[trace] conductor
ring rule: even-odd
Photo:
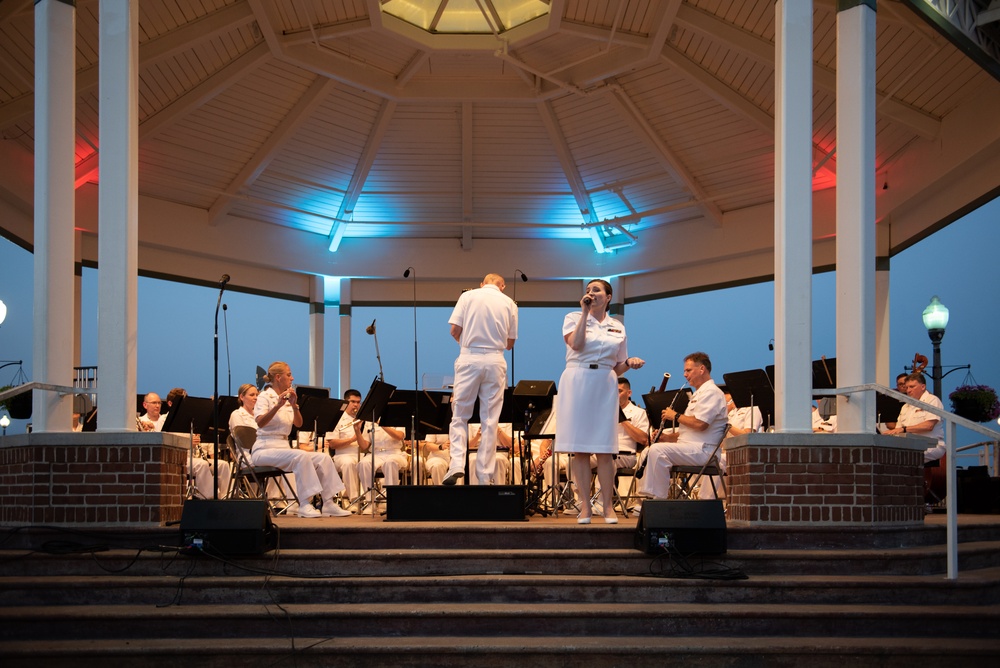
[[[464,476],[464,464],[469,441],[468,424],[478,395],[480,402],[481,428],[482,437],[476,461],[476,473],[480,484],[494,484],[497,430],[506,382],[507,366],[503,351],[512,349],[517,336],[517,307],[513,300],[502,293],[506,283],[500,275],[486,274],[479,289],[468,290],[461,295],[449,319],[451,336],[460,344],[460,353],[454,364],[454,383],[452,401],[452,418],[449,431],[450,457],[448,473],[442,482],[446,485],[453,485]]]

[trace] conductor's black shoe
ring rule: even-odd
[[[443,485],[455,485],[460,478],[461,480],[464,476],[464,472],[454,472],[446,477],[442,482]]]

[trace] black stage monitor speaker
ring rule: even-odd
[[[495,485],[459,485],[451,486],[429,485],[386,486],[387,497],[386,516],[387,521],[523,521],[525,517],[525,486]]]
[[[726,524],[722,502],[718,500],[647,500],[643,503],[638,521],[635,542],[636,548],[649,554],[656,554],[668,551],[684,555],[697,554],[721,554],[726,552]]]
[[[267,502],[263,500],[242,499],[224,500],[209,500],[191,499],[184,503],[180,527],[183,547],[194,547],[208,553],[227,555],[254,555],[261,554],[275,547],[277,532],[271,521]]]

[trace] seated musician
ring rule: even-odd
[[[678,415],[674,408],[663,409],[662,416],[667,423],[676,422],[678,430],[661,433],[660,441],[652,444],[648,450],[644,484],[644,491],[654,498],[665,499],[669,497],[671,486],[671,470],[674,465],[700,466],[705,464],[724,435],[728,422],[725,396],[711,378],[711,361],[707,354],[699,351],[684,357],[684,375],[687,383],[695,390],[683,415]]]
[[[493,480],[480,482],[476,470],[476,460],[478,453],[478,446],[481,439],[481,425],[477,423],[469,423],[469,447],[470,451],[469,458],[470,484],[506,484],[509,479],[511,468],[511,461],[508,456],[512,446],[512,423],[499,423],[497,431],[497,442]]]
[[[210,461],[214,453],[200,447],[201,442],[200,435],[195,434],[192,446],[195,450],[193,460],[189,460],[192,466],[191,473],[198,496],[205,499],[213,498],[214,481],[216,476]],[[148,393],[145,398],[143,404],[148,412],[139,418],[139,422],[144,431],[162,431],[166,416],[159,411],[162,404],[159,396],[155,393]],[[227,495],[231,477],[231,467],[229,462],[220,460],[218,464],[218,498],[223,498]],[[181,388],[174,388],[168,395],[172,404],[180,396],[186,396],[186,392]]]
[[[409,456],[404,450],[405,429],[401,427],[386,427],[376,424],[374,428],[374,436],[372,446],[374,454],[374,468],[372,453],[362,455],[357,466],[357,473],[362,491],[362,495],[371,489],[374,472],[381,470],[384,478],[384,485],[398,485],[400,481],[400,470],[406,470],[410,462]],[[364,511],[367,515],[372,513],[374,509],[369,504]]]
[[[931,438],[936,440],[935,444],[924,451],[924,462],[939,460],[945,455],[946,450],[943,437],[944,431],[941,419],[936,415],[916,406],[905,404],[901,409],[895,428],[886,433],[900,436],[917,435]],[[943,410],[943,405],[940,399],[926,389],[926,380],[923,373],[917,372],[907,376],[906,385],[906,394],[911,397],[929,405]]]
[[[421,464],[432,484],[437,485],[442,484],[450,463],[450,443],[448,433],[442,434],[428,434],[420,444]]]
[[[362,403],[362,394],[357,389],[347,389],[344,394],[344,399],[347,403],[345,410],[333,431],[326,434],[325,445],[346,488],[346,496],[349,502],[358,498],[360,490],[357,467],[361,452],[367,450],[368,443],[363,422],[356,418]]]

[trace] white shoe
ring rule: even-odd
[[[295,514],[300,517],[307,518],[317,518],[321,516],[320,511],[315,508],[312,504],[304,504],[306,505],[299,504],[298,508],[295,510]]]
[[[343,517],[352,516],[351,512],[340,507],[338,504],[331,500],[329,503],[324,502],[323,506],[322,515],[332,517]]]

